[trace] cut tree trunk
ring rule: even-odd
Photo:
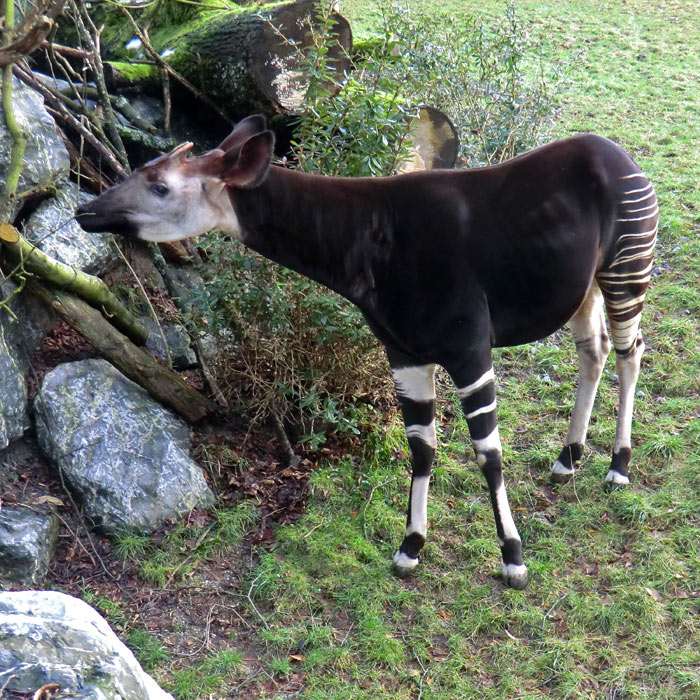
[[[402,162],[399,168],[400,172],[428,169],[451,168],[455,166],[459,148],[459,139],[456,129],[447,115],[435,107],[425,105],[420,108],[418,116],[411,121],[409,136],[411,155],[406,161]]]
[[[159,52],[169,48],[175,52],[166,60],[175,70],[197,86],[233,117],[238,118],[254,112],[293,114],[300,110],[307,87],[303,53],[313,48],[314,36],[320,29],[321,20],[315,0],[280,6],[263,15],[256,12],[221,14],[183,34],[166,46],[157,46],[155,34],[152,41]],[[348,56],[352,47],[352,32],[347,20],[334,11],[331,15],[335,40],[330,42],[327,59],[333,70],[331,83],[340,82],[350,65]]]

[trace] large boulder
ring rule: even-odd
[[[35,402],[37,438],[42,449],[83,504],[87,516],[106,533],[115,534],[125,531],[147,533],[184,514],[193,508],[212,505],[215,498],[206,483],[201,469],[189,456],[189,430],[184,421],[152,399],[146,392],[103,360],[84,360],[58,366],[45,376]]]
[[[58,534],[58,522],[56,517],[33,512],[25,508],[4,506],[0,511],[0,578],[29,586],[41,584],[46,577],[49,563],[56,545]]]
[[[27,411],[27,392],[25,377],[30,358],[53,321],[53,317],[46,306],[39,303],[27,294],[11,296],[17,287],[13,282],[0,283],[0,299],[13,298],[8,304],[12,314],[8,313],[6,309],[0,309],[0,452],[4,449],[8,444],[22,435],[30,423]]]
[[[89,196],[80,192],[77,185],[69,181],[62,181],[54,196],[44,201],[29,217],[24,228],[24,236],[42,251],[59,261],[91,274],[102,274],[118,261],[118,254],[112,240],[112,235],[96,235],[85,232],[75,220],[75,211],[78,205],[88,200]]]
[[[15,78],[13,82],[13,106],[19,126],[27,135],[24,159],[18,187],[19,192],[31,189],[44,189],[63,177],[68,177],[70,164],[69,155],[59,134],[54,120],[44,107],[43,98],[36,92],[26,86]],[[0,184],[4,185],[11,154],[11,139],[4,120],[0,119]]]
[[[161,689],[149,675],[145,673],[130,650],[118,639],[105,620],[91,607],[79,599],[54,591],[0,592],[0,687],[12,694],[29,694],[48,684],[59,684],[61,692],[60,697],[79,697],[85,700],[173,700],[172,696]]]
[[[28,418],[26,413],[27,399],[27,391],[23,373],[16,357],[6,337],[8,332],[3,321],[3,313],[0,309],[0,450],[6,447],[13,440],[21,436],[28,425]]]

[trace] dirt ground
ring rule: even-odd
[[[252,430],[238,416],[222,413],[215,419],[192,429],[193,455],[202,444],[225,446],[239,457],[239,467],[233,470],[224,468],[206,476],[222,505],[232,505],[241,499],[253,498],[260,515],[256,528],[247,535],[235,559],[223,556],[207,560],[205,572],[198,572],[195,580],[180,581],[175,571],[167,585],[155,587],[140,578],[136,566],[116,556],[112,542],[87,524],[79,507],[61,483],[60,477],[42,456],[32,433],[4,452],[0,469],[0,502],[8,506],[20,504],[42,513],[55,512],[61,523],[58,545],[44,587],[83,598],[95,596],[115,604],[108,618],[117,633],[125,637],[132,628],[145,628],[164,645],[176,665],[189,666],[221,649],[232,647],[245,653],[245,671],[239,687],[228,690],[226,697],[260,697],[281,692],[293,693],[303,686],[301,674],[289,674],[282,687],[259,667],[256,640],[250,620],[251,607],[244,579],[255,565],[255,548],[274,548],[274,526],[295,521],[305,509],[308,492],[308,478],[320,456],[328,456],[332,447],[320,453],[304,453],[294,467],[284,463],[283,452],[273,429],[264,425]],[[35,395],[42,377],[57,364],[97,356],[88,342],[61,323],[44,341],[32,362],[30,394]],[[209,511],[192,511],[186,523],[206,527],[215,520]],[[167,530],[152,532],[154,543],[162,540]]]

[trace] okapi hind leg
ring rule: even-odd
[[[487,482],[496,525],[497,534],[502,555],[503,577],[506,584],[513,589],[524,589],[528,583],[528,572],[523,560],[521,539],[513,519],[503,478],[502,461],[502,448],[498,430],[494,375],[489,354],[488,364],[482,362],[456,372],[448,368],[456,387],[467,422],[478,463]]]
[[[427,504],[430,475],[436,448],[435,411],[434,364],[416,365],[409,366],[397,363],[390,358],[397,393],[404,421],[411,457],[412,473],[405,534],[403,541],[393,560],[395,571],[401,577],[408,575],[419,564],[419,554],[425,544],[427,531]]]
[[[599,382],[610,348],[603,310],[603,298],[599,286],[594,282],[581,307],[570,321],[569,325],[576,345],[579,365],[579,377],[576,397],[563,448],[551,469],[552,480],[559,483],[567,483],[575,472],[576,463],[580,460],[583,454],[587,430]]]
[[[615,439],[610,468],[606,476],[606,482],[615,487],[620,487],[629,484],[629,476],[628,469],[631,457],[631,426],[636,385],[640,370],[642,357],[645,347],[641,333],[638,329],[635,338],[631,346],[625,350],[618,351],[616,343],[616,367],[619,380],[619,405]],[[615,334],[612,341],[615,343]]]
[[[631,428],[634,397],[644,346],[640,328],[640,323],[645,294],[650,282],[658,225],[658,204],[652,185],[641,172],[633,172],[619,178],[620,196],[612,260],[595,276],[603,294],[610,326],[610,333],[615,351],[620,396],[616,432],[611,464],[605,480],[613,486],[623,486],[629,483],[628,467],[631,455]]]

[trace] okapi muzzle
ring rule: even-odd
[[[521,589],[529,582],[520,538],[507,497],[503,473],[492,350],[544,338],[568,323],[576,344],[580,369],[578,390],[563,446],[551,469],[552,479],[563,483],[571,479],[582,457],[595,394],[611,344],[615,351],[620,396],[616,432],[606,482],[619,487],[629,483],[632,408],[644,345],[640,330],[642,306],[651,275],[658,223],[658,208],[654,188],[629,155],[612,141],[591,134],[560,140],[496,166],[471,170],[418,172],[384,178],[341,178],[318,176],[270,166],[275,140],[261,116],[245,118],[216,149],[197,157],[188,157],[189,143],[149,163],[78,211],[78,220],[87,231],[108,231],[154,241],[182,239],[216,228],[233,235],[259,253],[329,287],[358,306],[387,351],[406,428],[412,471],[405,537],[393,560],[398,574],[405,575],[416,567],[427,536],[429,480],[437,446],[434,370],[443,365],[456,387],[479,465],[489,487],[506,584]]]

